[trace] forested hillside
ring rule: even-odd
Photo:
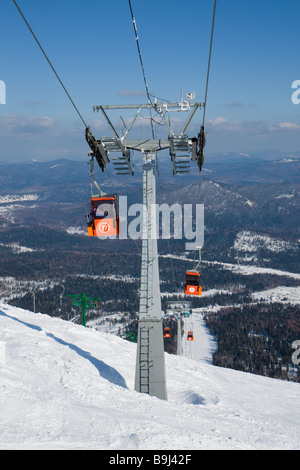
[[[200,186],[194,174],[175,178],[170,174],[169,162],[162,161],[159,178],[165,182],[162,190],[158,184],[158,204],[192,204],[196,201],[204,204],[205,232],[201,266],[202,298],[190,298],[192,308],[202,308],[208,325],[219,343],[214,358],[214,364],[297,381],[297,375],[291,363],[291,343],[300,337],[298,328],[299,304],[299,228],[300,224],[299,159],[271,162],[254,160],[246,163],[238,159],[230,165],[235,171],[226,170],[226,164],[207,162]],[[121,333],[135,331],[139,300],[141,253],[141,240],[101,240],[87,237],[85,213],[89,200],[89,182],[86,162],[59,161],[46,163],[29,162],[16,165],[2,164],[0,196],[0,279],[1,299],[11,304],[80,323],[80,309],[73,306],[68,294],[84,294],[101,299],[96,307],[87,311],[88,321],[113,315],[121,321],[119,328]],[[182,299],[186,271],[194,266],[195,253],[186,251],[185,239],[177,240],[158,240],[159,262],[162,299],[162,309],[173,299]],[[140,176],[138,172],[135,179],[118,179],[119,194],[126,196],[128,205],[141,201]],[[166,351],[176,352],[176,329],[170,319],[165,321],[174,329],[171,341],[165,342]],[[279,303],[272,302],[263,295],[273,289],[279,289]],[[238,270],[238,266],[252,266],[251,273]]]

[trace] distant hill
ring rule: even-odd
[[[211,244],[224,256],[230,248],[237,233],[241,231],[253,231],[291,242],[297,242],[299,237],[300,223],[300,184],[299,180],[300,160],[296,158],[285,157],[275,161],[260,160],[240,154],[236,158],[239,162],[229,164],[221,163],[206,163],[205,168],[199,177],[195,169],[189,175],[173,176],[169,159],[163,158],[159,161],[159,178],[157,178],[157,203],[204,204],[205,212],[206,238],[205,247],[208,251]],[[0,165],[0,229],[10,232],[13,240],[16,227],[34,227],[38,233],[39,227],[49,228],[64,232],[69,229],[78,233],[86,233],[86,210],[89,212],[91,189],[88,163],[65,160],[57,160],[45,163],[31,162]],[[139,165],[134,177],[115,177],[111,174],[113,189],[109,178],[97,168],[94,175],[104,191],[111,192],[116,189],[119,195],[128,196],[128,206],[137,202],[142,202],[141,173]],[[224,253],[224,242],[226,249]]]

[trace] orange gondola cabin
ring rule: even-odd
[[[192,331],[188,331],[187,338],[188,341],[194,341],[193,331],[192,333]]]
[[[171,336],[170,328],[166,327],[164,330],[164,338],[170,338]]]
[[[88,236],[104,237],[115,236],[119,234],[119,220],[117,206],[117,198],[118,197],[114,196],[107,195],[103,197],[91,197],[91,211],[87,229],[88,231]]]
[[[199,297],[202,293],[202,287],[200,284],[200,273],[196,271],[189,271],[187,272],[186,273],[186,279],[184,287],[184,293],[190,295],[199,295]]]

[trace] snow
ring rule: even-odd
[[[212,364],[212,356],[216,349],[217,345],[209,331],[203,319],[203,315],[208,308],[193,309],[193,314],[189,317],[184,318],[184,332],[182,342],[182,349],[181,354],[186,357],[209,364]],[[186,341],[188,331],[193,331],[194,341]]]
[[[9,221],[13,223],[14,223],[15,220],[14,211],[21,210],[25,208],[36,209],[34,208],[39,207],[35,204],[30,206],[26,206],[19,204],[10,204],[8,205],[1,205],[0,208],[0,217],[4,218]]]
[[[275,199],[279,199],[284,198],[290,199],[296,196],[294,195],[296,194],[281,194],[283,195],[276,196]]]
[[[249,205],[251,207],[255,206],[255,203],[252,201],[248,199],[245,201],[245,204]]]
[[[36,194],[25,194],[21,195],[10,195],[0,196],[0,204],[17,202],[24,201],[34,201],[38,200],[38,195]]]
[[[210,297],[214,296],[218,294],[230,294],[233,292],[232,291],[225,289],[207,289],[209,290],[202,291],[202,293],[201,297]],[[175,296],[178,298],[182,297],[180,298],[186,299],[187,295],[182,292],[162,292],[161,295],[161,297],[166,297],[166,298]]]
[[[16,194],[6,195],[0,196],[0,217],[4,218],[14,224],[15,220],[14,211],[19,210],[25,208],[35,208],[38,206],[35,204],[30,207],[15,203],[18,202],[37,201],[39,198],[37,194],[22,194],[20,195]]]
[[[233,247],[236,250],[240,251],[255,252],[262,248],[266,249],[273,252],[280,252],[284,251],[288,249],[297,249],[298,245],[293,243],[281,240],[264,235],[259,235],[253,232],[247,231],[243,231],[238,233]]]
[[[255,299],[259,301],[262,299],[264,301],[278,302],[294,304],[300,304],[300,286],[292,287],[283,286],[279,286],[275,288],[253,293],[252,296]]]
[[[168,400],[164,401],[134,391],[134,378],[136,345],[113,335],[101,332],[42,314],[37,314],[0,303],[0,449],[69,449],[144,450],[247,449],[299,449],[300,424],[299,397],[299,384],[212,366],[207,355],[194,358],[166,354],[166,367]],[[207,333],[202,329],[201,312],[193,312],[195,340],[191,348],[197,349],[197,341]]]
[[[284,157],[286,158],[283,158],[278,162],[283,163],[294,163],[298,161],[298,159],[294,158]]]
[[[0,283],[2,290],[2,300],[7,302],[12,299],[17,297],[21,297],[25,295],[29,292],[33,293],[39,290],[45,290],[55,288],[53,287],[61,284],[50,279],[45,279],[42,281],[37,281],[29,280],[31,281],[23,280],[18,280],[12,276],[7,276],[5,277],[0,277]]]
[[[203,263],[210,264],[215,264],[221,266],[225,269],[227,269],[237,273],[240,273],[245,275],[260,274],[272,274],[274,275],[290,277],[294,279],[300,279],[300,273],[293,273],[276,269],[270,268],[266,268],[250,265],[243,265],[227,263],[215,261],[203,261]]]
[[[138,281],[139,281],[139,278],[133,277],[129,275],[112,275],[114,274],[106,275],[96,275],[80,274],[76,274],[72,277],[82,278],[93,279],[104,279],[118,281],[124,282],[131,283]]]
[[[31,252],[44,251],[43,249],[39,249],[39,250],[23,246],[21,246],[17,243],[13,243],[9,244],[0,243],[0,246],[3,246],[11,248],[13,250],[14,254],[27,253]]]
[[[66,230],[69,235],[82,235],[87,236],[87,231],[85,231],[80,227],[73,227],[71,226]]]

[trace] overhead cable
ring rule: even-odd
[[[204,126],[205,117],[206,109],[206,105],[208,89],[209,78],[210,68],[211,57],[212,49],[213,38],[214,30],[215,17],[216,9],[216,0],[214,0],[213,18],[212,20],[211,37],[210,42],[209,57],[208,61],[207,76],[206,84],[205,97],[204,103],[203,118],[203,122],[202,126]]]
[[[207,101],[208,87],[209,79],[210,67],[212,48],[214,28],[216,8],[216,0],[214,0],[214,5],[212,22],[209,54],[207,72],[205,95],[202,124],[200,128],[200,131],[198,135],[198,144],[199,148],[198,152],[198,163],[199,169],[201,172],[204,161],[204,149],[206,142],[206,134],[204,126],[205,122],[206,109]]]
[[[132,8],[131,1],[132,0],[128,0],[130,10],[133,24],[135,37],[136,41],[139,58],[143,75],[144,82],[147,96],[149,103],[151,103],[152,105],[150,95],[147,82],[143,63],[139,43],[137,31],[137,27]],[[151,108],[150,111],[151,123],[152,131],[152,135],[154,139],[154,131],[151,114]]]
[[[17,3],[15,0],[12,0],[19,12],[24,21],[32,35],[39,47],[46,59],[54,73],[61,85],[68,97],[73,106],[86,128],[88,127],[86,123],[78,109],[67,90],[52,64],[50,60],[46,54],[44,50],[33,31]]]

